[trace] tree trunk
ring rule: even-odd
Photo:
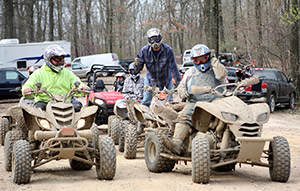
[[[262,30],[262,24],[261,11],[261,7],[260,0],[255,0],[255,11],[256,21],[256,25],[258,33],[258,50],[262,50],[263,41]],[[262,67],[264,67],[263,53],[262,51],[258,51],[259,56],[258,57],[258,64]]]
[[[212,47],[215,51],[215,55],[218,56],[219,52],[219,7],[219,0],[214,0],[213,7],[213,18],[212,16],[213,23],[211,28],[213,29],[211,31],[212,35]]]
[[[219,29],[220,35],[219,33],[220,37],[220,39],[221,45],[225,48],[222,50],[221,51],[227,52],[226,47],[226,45],[224,31],[223,17],[222,12],[222,0],[219,0],[219,6],[218,4],[219,8],[218,6],[219,10],[219,27],[220,25]]]
[[[238,40],[238,36],[237,29],[238,31],[237,20],[237,0],[233,0],[233,13],[234,27],[234,41],[237,41]]]
[[[73,0],[73,9],[72,20],[73,21],[72,24],[73,31],[72,29],[73,35],[72,43],[73,51],[74,54],[72,54],[74,58],[78,57],[79,55],[78,45],[78,41],[77,39],[79,38],[78,33],[78,29],[77,16],[78,0]]]
[[[209,0],[205,0],[204,3],[204,23],[205,21],[204,25],[205,27],[204,29],[206,38],[205,41],[207,46],[210,47],[211,47],[210,41],[211,37],[211,25],[210,21],[211,23],[210,15],[211,5],[211,1]]]
[[[297,95],[298,99],[300,95],[300,84],[299,57],[299,19],[290,25],[291,29],[290,44],[290,53],[291,53],[290,57],[291,75],[295,80],[296,87]],[[292,0],[290,8],[294,9],[295,8],[297,7],[298,9],[298,0]]]
[[[54,2],[51,0],[49,0],[49,39],[50,41],[54,41]]]
[[[33,20],[34,14],[33,10],[34,0],[28,0],[24,2],[26,3],[25,6],[26,14],[25,12],[26,20],[26,27],[28,40],[29,42],[33,42],[35,41],[34,38],[34,22]]]
[[[62,15],[62,7],[63,9],[62,4],[62,0],[57,0],[57,6],[58,18],[58,22],[57,20],[58,24],[58,40],[63,40],[63,35],[62,20],[63,22]]]
[[[5,27],[4,34],[4,38],[14,38],[16,37],[16,33],[15,31],[13,19],[14,19],[14,12],[13,1],[11,0],[4,0],[4,29]]]

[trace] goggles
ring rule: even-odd
[[[154,36],[149,38],[148,39],[149,43],[153,44],[153,43],[157,42],[155,43],[159,43],[161,41],[161,37],[159,36]]]
[[[50,59],[56,62],[64,62],[64,56],[55,56]]]
[[[204,56],[195,57],[193,58],[193,62],[197,65],[202,64],[207,62],[209,58],[208,55],[202,55]]]

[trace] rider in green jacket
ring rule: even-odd
[[[67,55],[63,48],[57,45],[51,45],[46,48],[44,55],[45,64],[39,69],[34,72],[22,87],[22,92],[25,97],[29,97],[33,97],[33,95],[27,96],[26,95],[36,89],[36,82],[42,82],[42,88],[47,88],[47,91],[54,95],[66,95],[71,89],[76,81],[80,82],[79,88],[82,88],[84,90],[89,90],[89,87],[83,84],[78,77],[73,74],[70,70],[64,68],[64,57]],[[41,108],[42,110],[46,110],[46,105],[51,99],[47,95],[43,93],[36,96],[35,99],[35,107]],[[71,99],[71,103],[73,103],[75,111],[79,111],[83,105],[80,102],[74,99]]]

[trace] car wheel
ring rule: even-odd
[[[294,109],[295,105],[295,94],[292,93],[290,96],[289,103],[287,107],[287,108],[292,109]]]
[[[268,104],[270,108],[270,112],[273,113],[275,110],[275,95],[273,94],[271,94],[269,99],[269,103]]]

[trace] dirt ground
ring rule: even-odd
[[[97,179],[95,167],[87,171],[73,171],[69,165],[68,160],[53,161],[36,169],[31,177],[31,183],[24,185],[17,185],[12,182],[11,172],[6,172],[4,168],[3,155],[4,151],[2,145],[0,148],[0,190],[15,190],[13,191],[24,190],[43,190],[86,191],[90,190],[131,191],[149,190],[178,191],[209,190],[245,190],[249,191],[264,190],[300,190],[300,117],[300,109],[298,106],[294,111],[279,109],[272,113],[269,122],[264,126],[263,137],[272,137],[278,135],[286,137],[289,143],[291,152],[291,173],[288,183],[271,182],[268,168],[255,166],[253,167],[243,164],[241,167],[237,165],[235,171],[229,172],[211,172],[211,180],[209,184],[196,184],[192,182],[191,173],[191,162],[186,165],[182,163],[176,165],[172,172],[168,173],[153,173],[149,172],[146,166],[144,158],[143,150],[139,150],[136,160],[128,160],[123,157],[123,153],[118,152],[118,146],[116,146],[117,154],[117,169],[115,178],[111,181],[102,181]],[[17,100],[0,100],[0,117],[6,111],[8,107],[15,105]]]

